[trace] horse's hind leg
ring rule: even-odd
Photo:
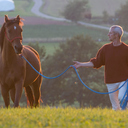
[[[25,89],[26,95],[29,101],[31,107],[33,107],[34,102],[34,98],[31,87],[29,86],[25,87]]]
[[[40,75],[37,79],[32,85],[33,90],[35,99],[35,107],[40,106],[40,101],[41,93],[41,89],[42,77]]]

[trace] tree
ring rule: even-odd
[[[108,23],[109,19],[109,15],[108,15],[107,11],[103,11],[103,21],[104,23]]]
[[[115,19],[118,21],[116,21],[118,25],[119,24],[127,30],[128,30],[128,24],[127,26],[128,22],[128,15],[127,17],[128,11],[128,1],[126,1],[126,4],[122,5],[120,10],[117,11],[115,15]]]
[[[74,22],[76,22],[80,20],[81,20],[82,16],[82,13],[85,12],[86,6],[88,2],[86,0],[82,0],[78,1],[76,0],[72,0],[74,1],[70,1],[68,5],[67,3],[67,7],[66,5],[64,12],[62,14],[65,18]]]
[[[70,105],[75,103],[73,102],[77,101],[80,105],[81,107],[90,105],[94,106],[101,105],[109,105],[109,100],[107,99],[107,95],[102,96],[94,93],[90,91],[85,87],[82,84],[79,80],[73,68],[70,68],[69,70],[60,77],[56,79],[48,80],[50,79],[44,79],[42,86],[42,97],[45,105],[46,104],[52,105],[59,104],[60,100],[61,102],[62,103],[66,103]],[[61,73],[71,65],[73,64],[73,60],[85,61],[89,61],[92,56],[93,58],[96,54],[98,49],[99,49],[99,45],[94,42],[89,36],[84,37],[83,35],[78,35],[69,40],[67,40],[67,42],[60,45],[59,49],[56,49],[56,52],[51,56],[47,57],[43,63],[42,64],[43,74],[50,77],[59,75]],[[78,71],[80,75],[82,80],[90,87],[95,90],[100,91],[107,91],[106,86],[104,86],[103,81],[103,69],[99,70],[96,70],[92,68],[80,68]]]

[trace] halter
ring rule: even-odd
[[[5,30],[5,37],[6,37],[8,41],[12,43],[15,39],[21,39],[22,41],[22,37],[14,37],[13,39],[9,39]]]

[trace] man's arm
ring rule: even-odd
[[[94,64],[93,63],[89,61],[90,62],[84,62],[72,61],[76,64],[74,64],[75,68],[84,67],[94,67]]]

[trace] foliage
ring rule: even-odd
[[[115,16],[117,20],[117,24],[119,24],[123,27],[126,28],[124,29],[128,31],[128,24],[127,26],[128,20],[128,16],[127,18],[128,10],[128,1],[125,1],[127,2],[123,5],[122,5],[120,10],[118,10],[116,14],[115,15]]]
[[[0,128],[45,128],[127,128],[128,126],[128,120],[127,122],[128,116],[128,111],[115,111],[105,108],[107,109],[95,108],[90,108],[78,109],[69,107],[65,108],[59,107],[60,108],[55,108],[45,107],[43,108],[38,108],[34,109],[26,108],[11,108],[7,109],[1,108],[0,111]]]
[[[70,1],[69,4],[68,3],[64,10],[63,14],[65,18],[74,22],[76,22],[80,20],[81,20],[82,17],[81,16],[82,13],[85,12],[87,1],[83,0],[78,1],[76,0],[72,0],[74,1]]]
[[[91,105],[94,106],[101,105],[106,106],[104,105],[109,105],[109,102],[106,95],[102,96],[94,93],[90,91],[81,84],[75,73],[73,68],[71,68],[64,74],[60,77],[55,79],[50,80],[48,79],[44,79],[42,86],[42,95],[44,103],[45,104],[49,104],[56,105],[60,103],[58,102],[70,104],[68,105],[74,104],[75,101],[79,102],[80,106],[87,106]],[[86,36],[85,38],[83,35],[78,35],[69,40],[68,39],[66,43],[61,44],[60,46],[53,55],[47,57],[42,64],[43,74],[50,77],[59,75],[61,73],[71,65],[73,64],[73,60],[84,61],[89,61],[91,57],[94,57],[99,47],[91,38],[91,37]],[[90,87],[95,90],[100,91],[107,91],[105,86],[103,84],[103,69],[99,70],[84,68],[80,68],[78,71],[83,81]]]
[[[108,23],[109,19],[109,15],[108,15],[107,11],[103,11],[103,21],[104,23]]]

